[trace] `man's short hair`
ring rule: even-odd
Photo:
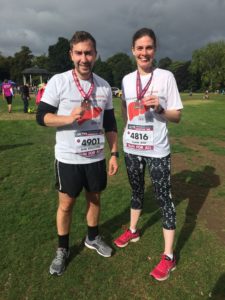
[[[70,50],[72,50],[74,44],[78,44],[77,43],[89,40],[91,40],[93,44],[95,50],[97,53],[96,46],[96,41],[93,36],[89,33],[85,31],[76,31],[70,41]]]

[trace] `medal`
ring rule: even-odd
[[[80,93],[83,98],[83,100],[81,104],[81,108],[82,106],[85,110],[89,110],[91,109],[91,105],[92,101],[91,102],[90,98],[92,94],[94,89],[94,84],[93,75],[91,72],[91,85],[89,90],[86,94],[80,84],[80,82],[74,69],[72,72],[75,83]]]
[[[135,102],[135,109],[143,109],[144,107],[144,106],[141,100],[137,99]]]
[[[84,99],[81,103],[81,107],[85,109],[86,110],[90,110],[91,108],[91,100],[87,99]]]
[[[142,99],[144,96],[150,85],[152,81],[153,76],[153,72],[152,70],[151,76],[144,88],[142,91],[141,84],[140,74],[138,70],[137,71],[136,87],[137,95],[137,99],[135,103],[135,108],[138,109],[143,109],[144,107],[143,102],[142,104]]]

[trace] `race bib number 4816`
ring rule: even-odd
[[[153,148],[153,125],[147,125],[149,126],[141,125],[136,125],[128,124],[125,135],[125,143],[127,148],[141,150],[145,151],[146,150],[152,150]]]

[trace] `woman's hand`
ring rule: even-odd
[[[142,100],[143,105],[148,108],[151,108],[156,109],[160,106],[159,99],[156,95],[151,95],[147,97],[144,97]]]

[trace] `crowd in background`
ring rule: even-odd
[[[44,82],[38,85],[39,86],[34,85],[30,85],[26,83],[22,85],[18,85],[14,82],[10,80],[6,79],[1,83],[0,84],[0,93],[2,96],[3,100],[6,100],[8,107],[8,112],[10,113],[12,112],[12,108],[13,98],[15,95],[20,95],[24,105],[24,113],[33,112],[33,109],[29,109],[29,100],[31,99],[30,95],[32,94],[35,98],[35,102],[37,106],[39,104],[43,94],[47,81]]]

